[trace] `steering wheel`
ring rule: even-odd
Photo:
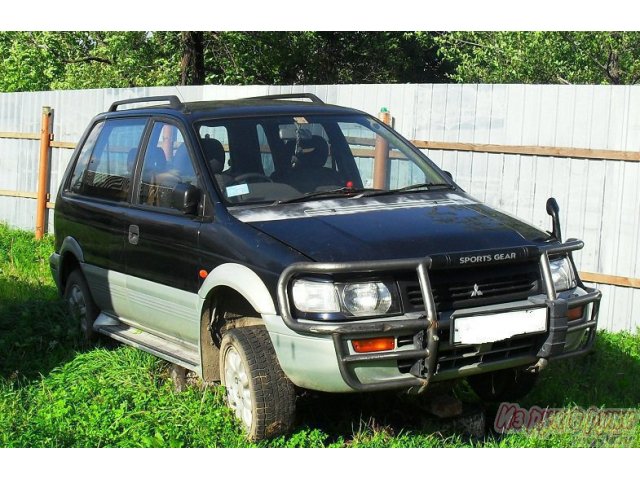
[[[245,180],[252,179],[256,179],[273,183],[273,180],[268,177],[265,175],[255,172],[251,172],[244,174],[240,175],[235,178],[234,182],[241,182]]]

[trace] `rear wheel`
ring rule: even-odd
[[[476,394],[483,400],[488,402],[509,401],[513,401],[518,400],[528,394],[536,385],[539,375],[538,373],[532,373],[522,369],[508,369],[471,376],[467,378],[467,381]]]
[[[224,333],[220,349],[220,366],[222,383],[226,388],[228,405],[234,412],[251,440],[257,441],[283,434],[291,428],[295,414],[295,393],[293,385],[281,369],[266,329],[260,326],[230,329]]]
[[[79,269],[75,269],[68,277],[65,288],[64,297],[66,301],[71,315],[80,327],[81,331],[81,339],[84,346],[88,346],[96,340],[97,334],[93,329],[93,324],[98,314],[98,309],[94,302],[83,275]]]

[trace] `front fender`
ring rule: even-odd
[[[272,315],[276,314],[276,308],[272,297],[262,279],[251,269],[243,265],[235,263],[225,263],[213,269],[208,275],[198,292],[201,308],[209,293],[215,288],[221,286],[225,286],[231,288],[239,293],[249,302],[256,312],[262,315]]]

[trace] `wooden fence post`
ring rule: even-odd
[[[389,145],[387,140],[380,135],[376,135],[375,145],[374,162],[373,188],[379,189],[383,189],[387,188],[389,167]],[[378,116],[381,121],[390,126],[392,121],[391,113],[386,108],[382,108]]]
[[[51,152],[51,142],[52,138],[51,129],[51,119],[53,112],[52,108],[46,106],[42,108],[42,118],[40,136],[40,150],[39,169],[36,212],[35,239],[39,240],[42,239],[46,230],[45,224],[46,220],[46,212],[48,197],[48,183]]]

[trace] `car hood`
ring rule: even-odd
[[[441,253],[465,252],[543,244],[551,238],[548,234],[526,223],[488,207],[464,193],[450,192],[427,192],[407,194],[357,198],[328,199],[266,207],[235,209],[230,211],[236,218],[285,243],[315,261],[328,262],[414,258]]]

